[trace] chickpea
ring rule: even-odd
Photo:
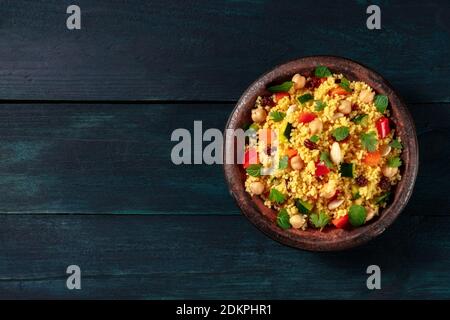
[[[294,88],[296,89],[300,89],[304,88],[306,83],[306,79],[305,77],[300,75],[301,74],[295,74],[292,78],[293,83],[294,81]]]
[[[391,178],[397,174],[398,170],[399,169],[395,167],[395,168],[387,166],[385,166],[382,168],[382,172],[385,177],[390,178]]]
[[[257,123],[261,123],[265,121],[267,116],[267,112],[262,108],[260,107],[256,109],[253,109],[252,112],[251,117],[253,121]]]
[[[263,183],[259,181],[255,181],[251,183],[250,188],[251,192],[256,195],[261,195],[264,191],[265,187]]]
[[[310,131],[312,135],[316,134],[320,134],[322,132],[323,128],[323,124],[321,120],[317,118],[314,119],[314,120],[309,123],[309,125]]]
[[[306,222],[304,217],[303,217],[300,215],[294,215],[290,217],[289,222],[293,228],[298,229],[302,228]]]
[[[292,169],[295,170],[301,170],[304,166],[304,162],[301,158],[301,157],[297,155],[297,156],[292,157],[290,163]]]
[[[375,93],[368,89],[364,90],[362,90],[359,95],[359,100],[364,103],[370,103],[373,101],[375,94]]]
[[[338,108],[339,113],[348,114],[352,111],[352,107],[351,102],[347,100],[343,100],[340,104]]]
[[[335,187],[334,183],[328,182],[322,188],[320,192],[320,196],[326,199],[330,199],[331,198],[335,195],[336,191],[336,187]]]

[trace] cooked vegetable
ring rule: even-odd
[[[306,201],[300,199],[296,199],[295,201],[295,205],[299,211],[300,212],[304,214],[309,214],[311,211],[313,207],[314,206],[310,203]]]
[[[363,162],[368,165],[371,166],[375,166],[379,164],[381,160],[381,155],[379,151],[375,151],[373,152],[368,152],[364,158]]]
[[[382,139],[386,137],[390,132],[389,119],[385,117],[382,117],[376,121],[376,127],[378,132],[378,136]]]
[[[342,163],[340,166],[340,173],[342,177],[347,177],[354,178],[355,176],[355,165],[352,163]]]
[[[316,115],[314,113],[308,112],[304,112],[300,113],[298,121],[301,123],[308,123],[312,121],[316,118]]]
[[[367,114],[361,114],[356,116],[351,120],[355,123],[360,125],[364,127],[367,126],[369,117],[368,116]]]
[[[257,150],[254,148],[250,148],[245,151],[244,156],[243,165],[244,169],[247,169],[250,165],[259,163],[259,159]]]
[[[282,121],[285,118],[286,114],[282,112],[276,111],[274,111],[269,114],[272,120],[276,122]]]
[[[285,92],[277,92],[279,93],[275,93],[274,96],[275,101],[278,102],[285,97],[289,97],[289,93]]]
[[[315,166],[316,168],[315,172],[315,176],[322,176],[328,174],[330,171],[327,165],[322,161],[321,162],[317,162]]]
[[[356,227],[360,226],[365,223],[366,215],[366,211],[364,207],[360,205],[352,205],[349,210],[349,220],[352,226]]]
[[[337,228],[341,228],[339,229],[345,228],[348,224],[349,219],[349,215],[347,214],[339,218],[337,218],[332,220],[333,225]]]

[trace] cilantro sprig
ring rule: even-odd
[[[349,134],[349,128],[344,126],[343,127],[339,127],[335,129],[332,131],[332,135],[336,140],[337,141],[341,141],[345,139]]]
[[[270,191],[269,198],[270,201],[275,202],[278,204],[282,204],[286,199],[284,194],[281,193],[281,192],[274,188],[273,187]]]
[[[331,169],[333,168],[333,164],[330,158],[330,156],[328,152],[321,152],[320,157],[320,161],[323,161],[328,168]]]
[[[310,215],[310,220],[311,222],[316,228],[321,229],[325,227],[330,221],[331,220],[330,218],[325,212],[321,211],[320,213],[314,213]]]
[[[261,174],[261,172],[262,164],[251,164],[246,170],[247,173],[251,176],[255,177],[259,177]]]
[[[305,94],[304,94],[298,97],[298,101],[303,104],[304,103],[305,103],[313,99],[314,98],[312,94],[308,93],[307,93]]]
[[[277,167],[281,170],[286,169],[288,166],[289,158],[286,154],[285,156],[281,157],[279,161],[279,166]]]
[[[373,131],[370,132],[361,134],[360,139],[362,145],[367,151],[372,152],[376,151],[377,147],[377,144],[376,133]]]
[[[376,95],[374,101],[375,106],[380,113],[384,113],[385,112],[388,105],[388,97],[384,95]]]
[[[387,164],[389,167],[396,168],[400,167],[402,164],[402,162],[400,158],[398,157],[392,157],[388,159]]]
[[[328,77],[332,75],[331,71],[326,67],[321,65],[320,65],[315,68],[315,76],[321,78]]]
[[[272,111],[274,112],[270,112],[269,114],[272,120],[276,122],[282,121],[285,117],[287,115],[283,112],[277,111]]]
[[[352,92],[352,89],[350,87],[350,82],[347,78],[343,77],[340,82],[339,85],[341,87],[348,92]]]
[[[315,103],[315,111],[323,111],[327,105],[326,103],[320,100],[316,100]]]

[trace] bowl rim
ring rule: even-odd
[[[311,251],[334,251],[347,249],[361,245],[383,233],[396,219],[405,207],[411,197],[418,172],[419,160],[419,149],[414,121],[403,100],[395,91],[390,83],[374,70],[356,61],[343,57],[328,55],[317,55],[299,58],[276,66],[256,79],[244,92],[233,109],[226,124],[225,129],[236,129],[241,127],[242,118],[245,113],[249,114],[250,110],[254,105],[257,96],[265,92],[268,84],[285,80],[304,70],[313,70],[314,66],[321,65],[327,66],[333,71],[345,74],[350,79],[356,78],[367,83],[377,92],[388,96],[392,113],[391,118],[396,119],[397,133],[401,136],[404,147],[402,151],[402,157],[404,161],[402,179],[397,185],[394,192],[394,198],[375,220],[363,226],[349,230],[333,229],[328,232],[322,232],[315,230],[302,231],[294,229],[284,230],[278,227],[274,220],[275,211],[264,206],[260,198],[256,196],[251,196],[245,191],[241,166],[237,164],[228,164],[224,161],[223,168],[225,177],[230,193],[235,200],[242,213],[250,220],[255,227],[274,240],[289,246]],[[224,146],[223,152],[224,160],[228,150],[234,147],[234,140],[230,141],[224,133]]]

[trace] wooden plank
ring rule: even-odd
[[[412,217],[404,215],[379,238],[356,250],[333,253],[312,253],[285,247],[265,237],[241,216],[118,216],[40,215],[22,216],[0,215],[0,298],[113,298],[184,299],[191,298],[228,299],[306,299],[329,298],[335,299],[426,298],[450,298],[450,274],[447,267],[450,263],[450,217]],[[81,290],[68,291],[65,286],[67,265],[78,264],[82,275]],[[374,263],[381,268],[381,290],[369,291],[366,286],[366,268]]]
[[[203,120],[203,129],[212,128],[222,129],[233,106],[229,104],[187,104],[167,105],[155,104],[113,105],[83,104],[7,104],[0,107],[0,195],[0,213],[133,213],[154,214],[167,213],[190,214],[240,214],[228,193],[220,165],[173,165],[170,158],[171,150],[176,143],[170,141],[172,131],[177,128],[186,128],[192,132],[194,120]],[[450,148],[450,133],[448,120],[450,111],[449,105],[430,104],[409,106],[417,122],[417,131],[421,147],[419,176],[414,195],[406,212],[414,215],[432,214],[437,215],[448,215],[450,211],[448,192]]]
[[[2,2],[2,13],[0,23],[0,98],[22,100],[198,100],[235,101],[248,85],[260,75],[280,63],[303,56],[321,54],[341,55],[359,61],[380,72],[395,86],[408,102],[450,102],[450,59],[450,47],[449,2],[398,1],[382,3],[382,29],[373,31],[366,29],[367,3],[359,1],[350,2],[317,0],[280,2],[260,1],[180,1],[176,2],[135,0],[131,1],[77,0],[82,12],[82,30],[70,31],[66,29],[66,7],[73,2],[56,0],[42,1],[7,0]]]

